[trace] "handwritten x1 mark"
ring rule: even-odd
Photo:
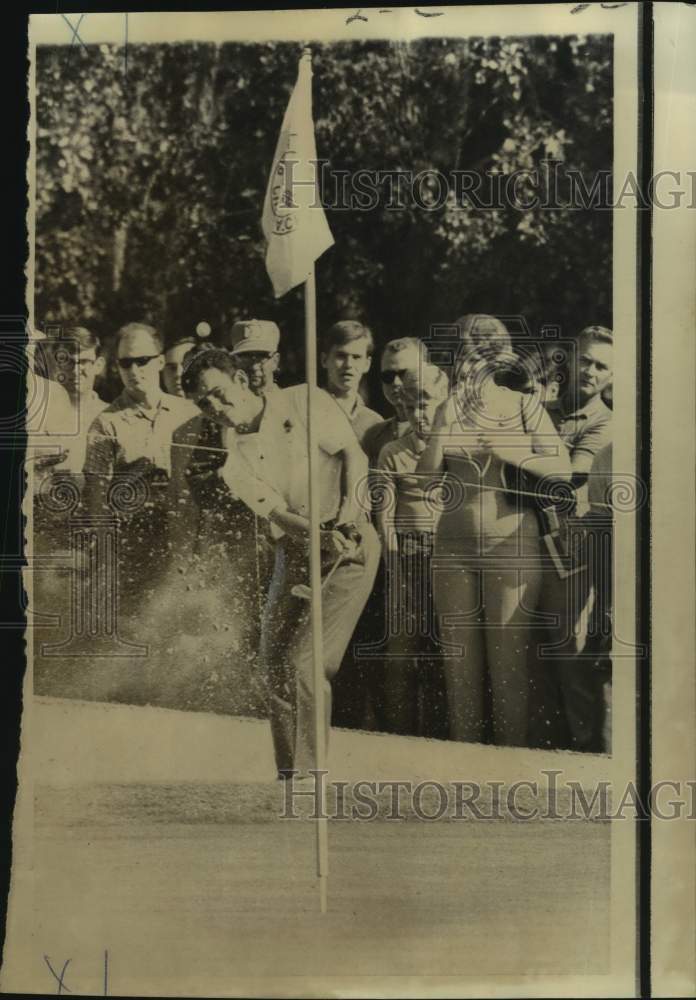
[[[346,20],[346,24],[350,24],[354,21],[359,20],[366,22],[368,21],[368,18],[362,15],[360,8],[356,13],[352,15]]]
[[[50,971],[56,980],[58,984],[57,994],[60,995],[63,989],[69,992],[73,992],[64,984],[64,978],[67,968],[71,961],[71,959],[67,959],[59,976],[57,975],[51,964],[50,959],[47,955],[43,955],[44,959]]]
[[[60,15],[69,27],[72,33],[71,46],[77,41],[81,43],[86,49],[86,45],[85,43],[79,34],[79,29],[82,21],[86,15],[85,14],[81,14],[76,25],[74,25],[64,13]]]

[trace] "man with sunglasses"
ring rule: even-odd
[[[159,377],[164,366],[163,339],[153,327],[142,323],[129,323],[118,331],[116,338],[116,359],[123,386],[121,394],[95,418],[89,429],[84,469],[86,498],[89,510],[96,515],[115,510],[119,513],[120,608],[127,613],[137,607],[156,585],[166,566],[168,550],[167,526],[169,509],[168,489],[171,470],[171,445],[174,432],[197,412],[191,401],[163,392]]]
[[[404,394],[404,379],[407,373],[417,372],[428,362],[427,349],[424,343],[417,338],[405,337],[388,342],[383,351],[381,361],[381,380],[384,397],[394,410],[394,416],[370,428],[363,439],[363,446],[368,456],[370,468],[375,468],[381,451],[386,443],[397,439],[410,430]]]
[[[388,724],[384,707],[384,672],[382,658],[386,653],[387,582],[384,566],[380,565],[372,593],[358,625],[336,685],[334,725],[351,728],[387,730]],[[396,413],[390,418],[376,423],[367,430],[361,441],[371,470],[376,470],[379,456],[385,444],[396,440],[410,430],[403,382],[409,373],[418,373],[427,363],[427,350],[423,342],[414,337],[404,337],[388,342],[381,356],[381,380],[384,397]],[[359,655],[356,650],[361,647],[372,647],[372,656]]]

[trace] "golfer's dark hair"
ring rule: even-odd
[[[237,370],[234,361],[228,352],[221,348],[216,348],[203,345],[196,345],[186,355],[183,360],[183,370],[181,378],[182,388],[187,396],[192,395],[196,388],[200,374],[209,369],[216,369],[233,377]]]
[[[165,338],[164,351],[166,352],[176,347],[186,344],[190,345],[192,347],[196,346],[198,342],[196,338],[190,334],[185,335],[179,335],[169,339]]]
[[[374,351],[374,339],[371,330],[359,321],[353,320],[344,320],[336,323],[325,333],[322,339],[322,350],[327,353],[334,347],[341,347],[359,340],[365,339],[367,343],[367,356],[371,357]]]
[[[114,347],[117,350],[118,345],[123,338],[137,332],[142,331],[149,335],[157,349],[158,353],[162,353],[164,349],[164,342],[161,334],[152,326],[148,324],[140,322],[132,322],[120,327],[115,336]]]

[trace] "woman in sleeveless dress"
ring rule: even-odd
[[[434,602],[444,651],[452,739],[479,742],[485,738],[488,688],[494,743],[507,745],[527,744],[528,655],[542,574],[540,534],[536,513],[521,494],[510,491],[509,482],[520,469],[534,480],[570,480],[570,459],[537,393],[520,393],[501,384],[514,358],[507,328],[496,317],[470,314],[457,321],[462,348],[456,367],[456,384],[448,399],[440,406],[417,472],[434,474],[441,489],[442,514],[437,528],[433,566]]]

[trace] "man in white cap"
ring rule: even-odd
[[[231,354],[238,369],[244,371],[247,376],[251,390],[257,395],[264,396],[278,390],[275,380],[279,365],[279,348],[280,332],[278,326],[273,321],[251,319],[235,322],[229,334],[224,339],[223,345]]]

